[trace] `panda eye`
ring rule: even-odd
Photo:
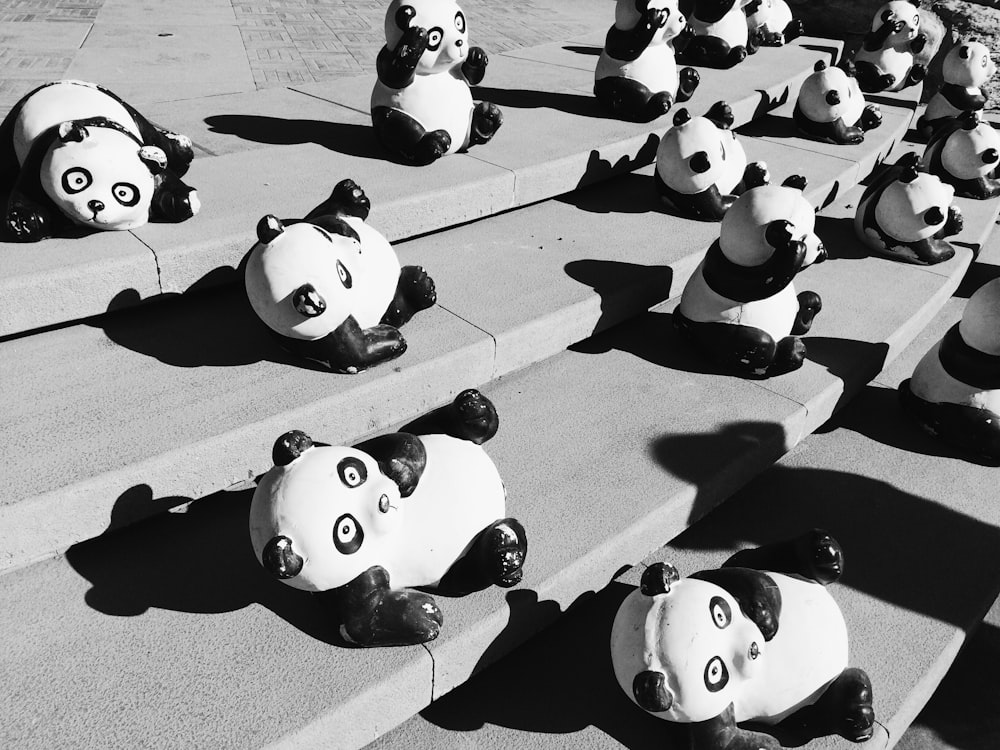
[[[724,663],[720,657],[716,656],[707,663],[704,674],[704,683],[709,692],[715,693],[720,691],[725,687],[728,682],[729,676],[728,671]]]
[[[983,57],[981,61],[981,67],[986,68],[988,64],[989,60],[989,58],[987,57]]]
[[[344,459],[338,464],[337,469],[338,474],[343,484],[350,488],[356,488],[365,482],[367,478],[367,470],[362,460],[353,457],[349,457]]]
[[[455,14],[455,27],[460,33],[464,33],[466,29],[466,20],[463,13],[460,11]]]
[[[337,269],[338,275],[343,286],[349,290],[352,286],[352,278],[350,273],[339,259],[337,262]]]
[[[139,201],[139,191],[134,185],[127,183],[116,183],[112,188],[112,193],[116,200],[122,205],[128,207],[135,206]]]
[[[64,191],[69,194],[76,194],[88,188],[92,183],[92,177],[90,172],[84,168],[76,167],[68,170],[64,173],[61,180]]]
[[[428,31],[428,38],[427,49],[434,51],[438,49],[443,39],[443,30],[439,27],[435,27]]]
[[[358,551],[362,545],[364,537],[363,529],[354,517],[349,514],[344,514],[337,519],[333,534],[333,539],[336,549],[344,555],[349,555]]]
[[[916,28],[919,24],[919,15],[915,15],[913,18],[913,24]]]
[[[721,597],[715,596],[710,601],[710,610],[713,622],[717,628],[724,629],[730,625],[732,617],[732,612],[729,603]]]

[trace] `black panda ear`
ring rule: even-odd
[[[960,58],[964,59],[968,59],[971,55],[971,50],[969,46],[964,45],[959,48],[958,54]]]
[[[841,103],[841,98],[839,92],[835,90],[832,90],[827,92],[825,99],[828,104],[832,106],[837,105]]]
[[[280,219],[272,215],[266,215],[257,224],[256,231],[258,239],[261,244],[269,244],[284,231],[284,227]]]
[[[153,174],[157,174],[166,169],[168,163],[166,154],[161,148],[154,146],[142,146],[138,152],[139,159],[143,161]]]
[[[674,126],[679,126],[691,121],[691,116],[689,112],[686,108],[681,108],[676,111],[673,120]]]
[[[789,187],[803,192],[808,185],[807,178],[801,175],[791,175],[782,182],[782,187]]]
[[[886,22],[892,18],[893,14],[891,10],[887,9],[881,14],[881,21]]]
[[[280,436],[275,443],[272,450],[272,459],[275,466],[285,466],[292,462],[314,445],[312,439],[301,430],[292,430]]]
[[[968,131],[975,129],[979,124],[980,120],[978,111],[974,110],[970,110],[962,113],[959,117],[959,123],[961,128]]]
[[[402,5],[397,11],[395,15],[395,22],[397,27],[401,30],[405,31],[410,28],[410,23],[416,15],[416,11],[411,5]]]
[[[64,121],[58,127],[58,135],[60,140],[65,143],[70,142],[82,142],[89,134],[87,128],[74,121]]]
[[[941,208],[934,206],[926,211],[923,215],[924,220],[927,225],[931,226],[939,224],[943,222],[945,218]]]
[[[698,151],[689,158],[689,165],[692,171],[699,174],[707,172],[711,169],[711,163],[706,152],[704,151]]]
[[[919,172],[918,167],[915,165],[905,167],[899,177],[899,181],[905,183],[910,183],[917,179]]]
[[[640,707],[651,712],[661,712],[669,710],[672,706],[673,700],[666,686],[666,679],[664,674],[658,671],[646,670],[634,676],[633,685],[633,696]]]
[[[649,597],[670,593],[671,585],[680,580],[680,576],[675,566],[668,563],[656,563],[648,567],[643,573],[640,583],[640,590],[643,595]]]
[[[994,148],[988,148],[981,156],[982,162],[988,164],[995,162],[1000,158],[1000,153]]]
[[[818,60],[814,66],[814,72],[819,72],[824,70],[827,68],[827,64],[823,59]]]

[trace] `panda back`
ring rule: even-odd
[[[962,382],[951,375],[945,370],[940,358],[941,341],[939,341],[925,354],[916,367],[910,380],[910,388],[913,394],[926,401],[933,403],[948,403],[987,409],[995,413],[1000,413],[1000,390],[987,390]]]
[[[62,81],[40,88],[24,103],[14,125],[13,142],[19,163],[23,163],[36,138],[50,128],[65,121],[99,117],[103,117],[121,124],[138,138],[140,133],[132,117],[119,101],[95,87],[79,82]]]
[[[599,59],[595,76],[596,80],[611,77],[619,77],[637,81],[654,93],[666,91],[675,96],[678,85],[678,76],[673,48],[666,43],[647,47],[634,61],[622,61],[612,57],[604,50]]]
[[[692,16],[688,18],[688,23],[694,30],[697,36],[710,36],[722,39],[732,47],[741,46],[746,46],[749,38],[746,16],[738,5],[734,3],[734,7],[719,20],[712,23],[707,23]]]

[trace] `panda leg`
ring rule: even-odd
[[[363,646],[415,645],[434,640],[439,634],[444,617],[431,596],[417,590],[391,590],[388,572],[380,566],[373,566],[346,585],[318,595],[329,600],[339,611],[341,635],[348,641]]]
[[[912,393],[908,378],[900,384],[898,390],[901,406],[924,431],[945,441],[965,452],[979,456],[991,462],[1000,462],[1000,416],[988,410],[946,402],[938,403],[928,402]]]
[[[814,318],[822,309],[822,304],[821,299],[817,293],[810,291],[802,291],[797,296],[799,307],[799,311],[794,323],[792,330],[793,335],[803,335],[809,331],[813,322]]]
[[[868,103],[864,109],[858,124],[862,130],[867,131],[877,128],[882,124],[883,118],[881,111],[877,104],[872,103]],[[920,126],[920,120],[918,120],[918,130]]]
[[[835,733],[853,742],[864,742],[873,736],[875,719],[873,707],[873,693],[870,679],[863,669],[850,667],[845,669],[828,687],[816,702],[797,711],[782,722],[782,727],[799,732],[804,736],[816,737]]]
[[[746,48],[742,46],[732,47],[721,38],[709,36],[695,36],[688,42],[680,56],[686,62],[690,62],[696,65],[719,68],[729,68],[745,59],[747,52]]]
[[[915,64],[910,70],[907,75],[905,86],[910,86],[921,82],[925,79],[927,72],[926,66],[922,64]]]
[[[618,77],[605,77],[595,82],[594,91],[596,97],[616,118],[637,122],[649,122],[669,111],[673,104],[673,98],[669,92],[654,93],[643,84],[635,80]]]
[[[804,23],[799,19],[794,19],[788,23],[783,31],[784,40],[786,43],[801,36],[804,32]]]
[[[767,372],[768,376],[784,374],[799,369],[802,365],[806,356],[806,346],[797,336],[786,336],[777,342],[775,356],[773,363]]]
[[[844,557],[839,543],[827,532],[821,529],[814,529],[792,539],[776,542],[737,552],[724,563],[723,567],[751,568],[801,576],[824,585],[832,583],[839,579],[843,571]]]
[[[177,223],[192,217],[200,211],[200,202],[195,189],[185,184],[179,177],[168,169],[157,175],[157,184],[150,206],[150,220]]]
[[[498,106],[489,102],[478,102],[473,112],[469,145],[480,145],[489,142],[501,126],[503,121],[502,112]]]
[[[444,434],[480,445],[494,437],[498,429],[499,421],[496,409],[490,400],[476,389],[465,389],[452,402],[436,409],[407,424],[404,429],[407,433],[422,434]]]
[[[318,217],[328,215],[335,215],[340,216],[347,215],[359,218],[363,221],[367,219],[371,206],[370,201],[364,191],[357,183],[350,179],[344,179],[336,184],[329,197],[315,208],[305,217],[306,222]]]
[[[761,377],[767,376],[774,364],[778,348],[776,342],[766,331],[753,327],[717,322],[698,322],[687,319],[677,308],[673,313],[673,322],[679,333],[705,352],[712,360],[722,365],[746,374]]]
[[[736,725],[733,703],[728,706],[719,716],[705,721],[692,723],[688,727],[690,741],[686,746],[694,748],[717,748],[721,750],[781,750],[782,746],[773,736],[741,728]]]
[[[676,99],[677,102],[684,102],[689,100],[697,88],[700,83],[700,75],[697,70],[691,67],[684,67],[679,72],[679,81]]]
[[[407,345],[399,330],[393,326],[381,324],[363,330],[353,316],[349,316],[336,329],[322,339],[311,341],[282,336],[275,334],[282,346],[294,354],[319,363],[336,372],[354,374],[375,365],[396,358],[405,352]]]
[[[887,73],[882,73],[871,63],[867,61],[856,61],[855,66],[856,77],[862,91],[868,93],[875,93],[883,91],[887,89],[895,83],[895,77]]]
[[[422,125],[404,112],[386,107],[374,107],[372,111],[372,119],[377,139],[385,148],[405,161],[415,165],[425,165],[431,163],[445,154],[451,146],[451,137],[445,130],[426,131]]]
[[[527,539],[525,531],[520,522],[513,518],[504,518],[491,524],[476,536],[464,556],[453,565],[442,579],[438,587],[449,594],[458,595],[484,589],[491,585],[508,588],[520,582],[523,576],[523,567],[527,552]]]
[[[410,320],[415,313],[430,307],[436,302],[436,290],[433,280],[421,266],[402,266],[394,297],[381,322],[398,328]]]

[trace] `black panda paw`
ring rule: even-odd
[[[911,69],[907,77],[908,83],[913,84],[921,82],[926,78],[927,70],[923,64],[915,64]]]
[[[47,211],[40,207],[21,204],[14,204],[9,207],[5,219],[4,228],[8,236],[16,242],[35,242],[51,236],[51,230],[52,220]]]
[[[759,46],[774,47],[782,47],[786,40],[782,32],[765,31],[760,35],[759,42]]]
[[[471,47],[465,61],[462,66],[462,72],[469,84],[474,85],[478,85],[485,77],[486,70],[488,65],[488,54],[480,47]]]
[[[693,94],[700,83],[700,74],[695,68],[689,67],[684,67],[679,72],[679,81],[676,99],[679,102],[687,101]]]
[[[724,129],[730,129],[734,123],[735,119],[731,106],[725,101],[718,101],[712,105],[704,116],[719,128]]]
[[[164,221],[178,223],[186,220],[197,214],[200,210],[201,204],[196,190],[190,188],[186,190],[161,190],[155,201],[154,212],[155,217]]]
[[[356,182],[349,178],[341,181],[335,186],[329,199],[337,208],[342,213],[360,218],[364,221],[368,217],[371,206],[370,201],[364,191]]]
[[[399,287],[402,291],[407,301],[414,311],[424,310],[434,305],[437,301],[435,283],[423,267],[417,266],[404,266],[400,273]]]
[[[184,135],[165,130],[159,131],[168,142],[164,144],[168,159],[168,165],[178,176],[182,176],[194,158],[193,144],[190,138]]]
[[[661,91],[651,96],[646,105],[645,120],[651,121],[666,114],[673,107],[673,98],[669,91]]]
[[[770,183],[770,175],[765,162],[761,161],[756,161],[747,165],[744,172],[743,181],[746,189],[750,189],[766,185]]]
[[[461,438],[480,445],[493,437],[497,433],[499,422],[498,415],[495,407],[489,399],[476,389],[468,389],[458,394],[451,406],[452,415],[454,419],[456,432]]]
[[[803,341],[795,336],[787,336],[777,343],[773,362],[767,369],[767,376],[778,375],[788,373],[801,368],[806,356],[806,347]]]
[[[928,40],[927,36],[923,33],[919,33],[910,43],[910,49],[914,54],[921,52],[924,48]]]
[[[843,572],[844,556],[840,544],[827,531],[820,529],[814,529],[795,539],[795,552],[801,567],[800,573],[808,578],[824,585],[832,583],[839,579]]]
[[[520,582],[523,576],[523,567],[527,551],[527,541],[524,528],[516,519],[508,518],[499,521],[485,531],[486,537],[485,542],[490,579],[494,584],[503,588],[508,588]]]
[[[418,164],[423,165],[430,164],[448,152],[451,147],[452,141],[451,137],[447,131],[439,129],[425,133],[419,142],[415,153],[413,161]]]
[[[380,593],[376,600],[369,604],[370,608],[356,613],[348,613],[341,628],[341,635],[350,642],[361,646],[414,645],[428,642],[437,638],[443,623],[443,614],[432,597],[426,593],[410,590],[389,590]]]
[[[491,140],[504,121],[502,112],[498,106],[489,102],[478,102],[473,113],[470,144],[483,144]]]
[[[803,35],[805,31],[804,24],[801,19],[793,19],[786,27],[784,30],[784,37],[786,43]]]
[[[883,118],[882,114],[877,104],[868,103],[863,111],[859,124],[864,131],[872,130],[878,127],[882,124]]]
[[[863,670],[856,668],[847,668],[830,688],[838,690],[843,712],[837,728],[838,734],[853,742],[860,742],[870,739],[874,732],[875,716],[873,708],[873,692],[869,677]]]
[[[428,30],[418,26],[410,26],[404,33],[393,54],[395,59],[406,69],[415,69],[428,44]]]
[[[948,208],[948,218],[942,230],[944,237],[955,235],[962,231],[964,224],[964,218],[959,207],[953,204]]]

